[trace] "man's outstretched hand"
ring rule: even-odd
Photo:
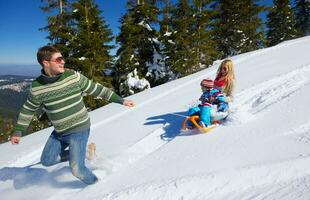
[[[21,139],[21,137],[17,136],[11,136],[10,140],[12,145],[14,145],[19,144],[19,143]]]
[[[129,107],[134,107],[135,105],[134,101],[130,100],[124,100],[123,105]]]

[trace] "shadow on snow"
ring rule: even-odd
[[[185,112],[177,112],[164,114],[147,118],[148,121],[143,124],[146,125],[163,124],[163,127],[164,133],[160,136],[162,140],[167,141],[169,141],[173,139],[177,136],[190,136],[194,135],[199,134],[199,131],[195,130],[185,131],[186,132],[181,131],[182,125],[183,122],[186,115],[187,115],[187,111],[183,111]]]
[[[37,163],[23,167],[3,167],[0,171],[0,181],[4,182],[9,180],[13,180],[13,187],[18,190],[26,188],[33,186],[44,185],[49,185],[53,187],[60,188],[69,188],[73,189],[78,188],[83,188],[87,186],[79,180],[69,181],[61,181],[57,180],[57,177],[67,173],[71,173],[69,167],[63,167],[57,170],[50,172],[43,168],[33,167],[41,163]]]

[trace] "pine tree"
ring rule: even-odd
[[[163,54],[166,40],[165,41],[166,37],[163,37],[163,32],[161,27],[162,23],[164,23],[166,28],[169,26],[169,22],[171,1],[169,0],[156,0],[154,2],[157,8],[157,13],[156,13],[159,17],[154,24],[156,29],[156,38],[152,38],[155,43],[155,49],[153,53],[153,61],[152,63],[148,62],[147,65],[148,70],[147,75],[146,77],[152,87],[162,84],[172,79],[173,75],[173,74],[170,68],[165,62],[165,55]],[[157,31],[158,27],[159,24],[159,32]],[[158,19],[160,18],[164,18],[162,20]]]
[[[0,144],[6,142],[7,142],[8,139],[11,134],[12,133],[8,133],[7,128],[7,121],[3,119],[3,118],[0,114]]]
[[[183,0],[174,6],[170,4],[166,5],[163,20],[161,23],[161,37],[164,44],[163,53],[165,56],[166,65],[171,68],[176,77],[182,77],[193,73],[206,67],[213,62],[217,55],[216,47],[212,37],[211,23],[211,19],[214,13],[214,12],[207,8],[212,1],[206,0],[195,0],[192,2],[185,0]]]
[[[50,34],[46,37],[50,40],[49,44],[54,46],[59,49],[62,53],[62,54],[66,59],[71,53],[71,49],[69,46],[70,41],[71,41],[73,36],[73,32],[74,32],[72,27],[73,23],[72,18],[72,9],[70,0],[40,0],[44,4],[41,8],[44,12],[51,13],[58,13],[54,16],[52,15],[47,18],[49,24],[45,27],[38,30],[46,31]]]
[[[160,12],[162,16],[162,21],[161,19],[159,23],[160,25],[160,36],[165,35],[163,34],[168,33],[168,35],[170,35],[172,28],[171,29],[172,17],[172,12],[173,8],[174,8],[172,3],[171,0],[162,0],[160,1],[163,5],[162,8]]]
[[[175,79],[175,75],[172,70],[170,65],[169,64],[169,55],[172,54],[173,49],[175,44],[172,40],[172,34],[173,30],[172,23],[172,13],[173,9],[175,9],[173,4],[172,4],[171,0],[161,0],[161,1],[163,5],[160,13],[163,19],[159,21],[160,30],[159,31],[159,39],[161,43],[161,50],[160,50],[163,57],[163,62],[164,62],[167,73],[167,80],[170,80]]]
[[[293,10],[290,5],[290,1],[288,0],[274,0],[274,5],[271,9],[267,16],[267,23],[268,29],[267,34],[268,46],[272,46],[277,44],[283,41],[295,38],[297,35],[297,31],[295,27],[294,11]]]
[[[16,124],[16,120],[14,120],[11,118],[5,118],[0,115],[0,143],[2,143],[7,142],[9,138],[12,134],[14,131],[14,124]]]
[[[193,65],[195,54],[192,50],[192,40],[194,20],[193,15],[193,11],[190,4],[189,4],[188,0],[180,0],[172,11],[172,30],[169,41],[170,45],[167,46],[166,53],[166,64],[170,66],[173,72],[177,78],[185,76],[194,72],[192,67]]]
[[[303,36],[310,35],[310,1],[308,0],[295,0],[295,5],[294,9],[296,20],[296,27],[299,36]]]
[[[193,52],[194,57],[193,58],[193,66],[192,68],[193,72],[197,71],[209,66],[216,58],[218,55],[216,48],[216,44],[213,38],[214,31],[212,29],[211,25],[211,20],[215,13],[214,11],[209,9],[210,3],[214,1],[211,0],[193,0],[193,24],[192,31],[193,29],[191,48]]]
[[[143,78],[146,77],[149,71],[148,67],[148,63],[153,63],[154,59],[154,51],[159,51],[159,45],[156,39],[158,35],[156,30],[151,26],[157,22],[158,10],[156,6],[154,1],[146,0],[129,0],[127,4],[128,11],[121,19],[121,27],[120,34],[118,35],[116,40],[120,46],[117,52],[117,60],[116,64],[117,78],[116,83],[119,89],[119,92],[123,95],[129,95],[128,90],[120,91],[122,87],[128,89],[128,84],[126,87],[127,76],[128,74],[134,72],[136,68],[138,76]],[[145,88],[141,88],[142,91]]]
[[[235,1],[223,0],[218,0],[213,6],[217,13],[215,19],[215,39],[218,43],[218,50],[221,52],[222,58],[258,49],[264,46],[264,42],[265,40],[264,36],[263,23],[261,19],[259,18],[259,14],[267,8],[258,4],[259,0],[239,0]]]
[[[75,31],[75,35],[70,44],[70,46],[72,49],[72,53],[70,57],[67,62],[74,67],[74,69],[79,71],[89,78],[108,87],[111,87],[111,80],[107,79],[104,75],[104,69],[111,67],[113,61],[112,56],[108,53],[114,46],[109,44],[113,41],[113,37],[112,32],[109,28],[104,19],[100,16],[101,12],[96,5],[93,0],[79,0],[73,4],[73,18],[75,23],[74,27]],[[86,101],[86,105],[89,107],[94,108],[104,105],[103,100],[95,100],[91,97],[85,97]]]

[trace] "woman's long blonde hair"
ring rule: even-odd
[[[235,84],[235,80],[234,65],[231,59],[225,59],[220,65],[220,66],[217,71],[216,78],[220,80],[226,79],[226,84],[224,87],[222,92],[228,96],[232,96],[232,92],[233,92]],[[221,68],[225,66],[227,67],[227,73],[224,77],[221,73]]]

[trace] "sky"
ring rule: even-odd
[[[46,26],[48,14],[43,12],[39,7],[43,5],[40,0],[11,0],[9,1],[0,1],[0,42],[1,46],[0,53],[0,64],[37,64],[35,55],[38,48],[47,44],[48,40],[46,39],[47,33],[37,30],[45,26]],[[119,19],[126,10],[126,0],[97,0],[99,7],[103,12],[103,16],[115,35],[119,30]]]
[[[40,0],[11,0],[7,1],[0,1],[0,42],[1,46],[0,53],[0,64],[37,64],[36,57],[36,53],[38,48],[47,44],[48,40],[46,39],[47,33],[37,30],[45,26],[46,26],[48,14],[43,12],[39,7],[43,5]],[[126,0],[95,0],[99,7],[103,12],[103,17],[112,30],[115,35],[119,32],[119,19],[126,11]],[[263,0],[266,4],[270,5],[273,0]]]
[[[230,103],[231,113],[226,121],[208,133],[200,133],[196,130],[181,131],[182,123],[189,107],[196,105],[201,94],[200,81],[207,77],[214,78],[221,61],[215,61],[211,67],[193,74],[138,93],[127,98],[135,101],[136,107],[128,108],[119,104],[112,103],[90,112],[91,126],[88,144],[96,142],[96,156],[94,160],[86,160],[86,165],[99,177],[99,182],[88,187],[72,175],[68,162],[60,163],[46,168],[38,163],[45,144],[53,128],[51,127],[23,137],[18,145],[12,145],[8,142],[0,145],[0,188],[1,200],[18,200],[23,199],[40,200],[44,199],[53,200],[92,200],[96,199],[107,200],[228,200],[310,200],[310,108],[309,104],[310,94],[310,36],[281,43],[275,46],[254,51],[231,57],[235,66],[236,86],[234,93],[234,101]]]

